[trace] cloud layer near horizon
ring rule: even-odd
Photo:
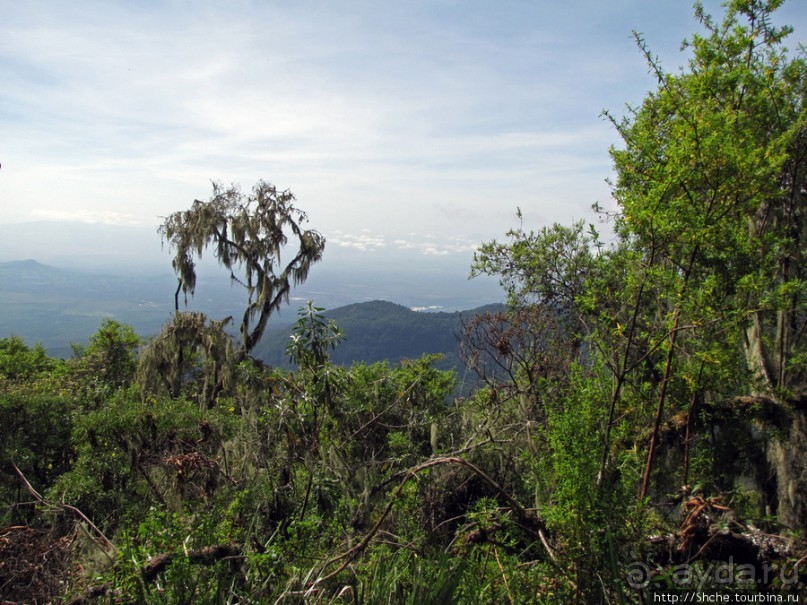
[[[262,2],[48,2],[35,0],[24,3],[4,2],[0,30],[0,163],[0,190],[5,222],[46,219],[155,226],[161,217],[210,195],[209,179],[250,185],[261,178],[293,191],[313,222],[337,246],[367,251],[389,248],[416,249],[429,256],[467,250],[469,245],[501,235],[514,221],[517,206],[533,226],[584,217],[593,202],[608,203],[609,145],[619,142],[612,128],[598,116],[600,111],[638,102],[653,83],[629,36],[632,29],[643,31],[652,47],[662,50],[670,70],[685,61],[675,50],[683,37],[697,29],[689,7],[677,0],[605,2],[582,0],[559,3],[425,1],[398,3],[305,1],[298,3]],[[718,0],[712,0],[706,8],[719,15]]]

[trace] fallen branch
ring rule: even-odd
[[[159,554],[151,558],[140,570],[143,580],[148,583],[153,582],[158,575],[163,572],[173,563],[184,558],[190,563],[200,565],[212,565],[224,559],[240,557],[242,546],[235,544],[220,544],[180,553],[172,552]],[[111,582],[96,586],[92,586],[70,600],[66,605],[82,605],[114,591],[114,586]]]
[[[223,559],[236,557],[240,555],[241,547],[235,544],[221,544],[206,547],[196,550],[189,551],[187,553],[163,553],[151,558],[143,567],[141,571],[144,580],[147,582],[153,581],[156,576],[162,572],[175,561],[184,557],[192,564],[205,565],[212,565]]]
[[[67,602],[67,605],[82,605],[107,595],[111,592],[113,592],[113,587],[112,583],[107,583],[97,586],[92,586],[88,588],[83,592],[81,594],[77,595]]]
[[[684,539],[680,534],[668,534],[649,538],[650,549],[648,562],[659,565],[687,564],[697,560],[730,561],[737,564],[750,564],[756,566],[764,562],[781,561],[793,556],[795,546],[793,540],[780,536],[765,534],[756,530],[747,529],[740,532],[722,529],[713,525],[699,528]]]
[[[13,461],[12,466],[29,492],[39,503],[57,510],[65,510],[74,514],[91,528],[96,535],[106,547],[114,552],[117,551],[116,547],[90,519],[81,511],[75,507],[64,503],[56,505],[44,498],[30,483]]]
[[[378,520],[360,542],[343,553],[328,560],[321,569],[320,574],[334,564],[341,562],[337,568],[314,581],[313,587],[334,577],[347,567],[354,558],[364,551],[370,543],[391,511],[394,504],[400,495],[407,482],[421,472],[434,467],[447,464],[460,466],[470,470],[484,481],[498,493],[507,503],[523,526],[536,533],[544,547],[550,560],[557,565],[556,557],[546,538],[546,527],[538,518],[528,512],[514,497],[483,471],[473,464],[459,457],[440,457],[428,461],[409,470],[390,498],[388,503]]]

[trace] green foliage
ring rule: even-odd
[[[230,537],[226,524],[216,523],[212,517],[204,518],[201,523],[194,523],[194,517],[177,513],[166,513],[152,508],[132,531],[122,531],[119,560],[111,579],[120,590],[124,599],[144,603],[188,604],[199,603],[229,603],[236,595],[232,583],[240,562],[226,555],[228,551],[220,545],[227,545]],[[152,575],[162,576],[158,582],[151,583]],[[165,570],[156,574],[161,564]],[[201,565],[193,562],[205,561]]]
[[[232,429],[230,418],[226,411],[202,410],[195,404],[183,399],[142,398],[137,388],[117,391],[102,407],[87,412],[75,418],[72,439],[77,456],[69,471],[61,475],[49,492],[53,500],[70,502],[95,519],[101,528],[115,528],[129,515],[137,516],[153,505],[172,510],[180,509],[184,501],[209,498],[221,479],[222,473],[218,457],[221,445]]]
[[[292,195],[260,182],[249,196],[214,184],[214,198],[167,218],[160,231],[176,252],[179,291],[194,293],[196,257],[208,246],[248,293],[240,351],[219,321],[180,311],[135,358],[140,341],[130,328],[108,320],[75,359],[62,363],[12,337],[0,342],[0,521],[43,525],[64,538],[80,524],[110,559],[102,566],[77,547],[75,557],[90,576],[71,580],[70,591],[86,585],[116,601],[167,603],[509,603],[631,602],[630,562],[647,561],[660,583],[672,577],[676,559],[704,570],[723,539],[762,561],[772,553],[803,561],[798,541],[777,552],[775,539],[741,523],[749,518],[771,530],[806,527],[805,317],[804,241],[807,71],[803,58],[790,59],[781,44],[787,32],[769,25],[778,2],[728,2],[725,21],[718,25],[696,7],[707,34],[691,39],[692,61],[681,73],[667,74],[638,39],[659,86],[624,119],[612,119],[625,144],[613,150],[616,240],[607,247],[585,223],[508,232],[509,242],[482,244],[472,271],[498,276],[509,295],[509,311],[487,314],[465,323],[464,356],[486,385],[466,399],[450,400],[456,376],[438,369],[436,355],[390,364],[333,365],[331,356],[343,332],[312,303],[300,310],[287,351],[295,369],[271,369],[248,358],[271,315],[322,254],[323,237],[300,227],[306,216],[294,207]],[[10,561],[11,538],[2,535],[0,554]]]
[[[23,488],[15,466],[26,476],[35,489],[46,490],[59,475],[68,469],[73,456],[70,437],[73,406],[65,380],[67,373],[64,362],[48,357],[41,346],[29,347],[17,336],[0,340],[0,455],[0,525],[4,526],[29,520],[33,512],[30,496]]]
[[[422,558],[407,550],[400,550],[393,553],[378,553],[369,568],[369,579],[359,584],[357,602],[369,605],[379,605],[391,602],[405,604],[439,604],[460,602],[458,594],[465,575],[465,563],[461,560],[452,560],[447,557]]]
[[[71,368],[77,379],[83,386],[86,395],[100,401],[116,389],[128,387],[134,379],[137,366],[137,356],[141,341],[131,326],[106,318],[97,331],[90,338],[89,345],[83,348],[74,346],[74,358],[71,364]]]
[[[580,223],[568,228],[556,225],[536,233],[520,228],[509,232],[510,242],[484,244],[475,258],[474,272],[499,276],[513,306],[512,317],[532,308],[572,313],[570,338],[580,338],[577,361],[567,372],[567,389],[543,390],[531,356],[519,355],[530,341],[491,321],[481,342],[489,358],[513,373],[501,360],[515,361],[514,389],[504,390],[493,380],[488,396],[498,412],[485,414],[487,429],[503,439],[527,392],[538,402],[547,419],[530,435],[541,442],[529,450],[546,452],[546,459],[523,455],[520,463],[536,475],[535,490],[551,528],[562,536],[558,554],[575,570],[577,590],[593,599],[600,589],[593,578],[611,575],[613,593],[621,591],[612,562],[637,554],[621,545],[634,543],[651,516],[641,509],[697,482],[728,494],[740,477],[754,477],[758,490],[768,489],[758,460],[765,456],[747,419],[733,426],[717,411],[733,400],[766,401],[780,412],[757,416],[771,439],[798,443],[803,417],[787,405],[786,398],[803,399],[805,384],[801,371],[805,311],[803,263],[805,236],[805,84],[807,77],[803,57],[790,59],[781,44],[789,30],[772,28],[770,16],[779,3],[729,3],[723,24],[716,24],[698,7],[696,14],[708,33],[692,38],[693,60],[680,74],[665,73],[640,37],[636,39],[658,81],[658,88],[622,120],[611,119],[624,141],[624,148],[611,150],[616,170],[616,242],[607,248]],[[769,457],[779,481],[780,520],[802,527],[807,520],[803,499],[781,490],[803,478],[805,452]],[[550,355],[561,358],[561,350],[549,346]],[[789,436],[779,432],[782,425],[791,427]]]
[[[548,453],[538,464],[540,481],[550,500],[543,511],[552,534],[563,536],[564,545],[560,552],[565,568],[573,572],[578,591],[593,600],[602,590],[598,576],[618,580],[611,569],[613,560],[630,560],[630,555],[637,556],[635,544],[643,538],[642,530],[646,529],[641,501],[636,501],[637,480],[640,461],[635,451],[622,449],[613,464],[602,475],[601,458],[603,443],[603,427],[607,421],[608,407],[602,404],[610,398],[610,385],[602,368],[595,366],[588,370],[576,364],[572,369],[569,386],[562,399],[550,405],[546,434]],[[614,425],[611,437],[624,446],[624,440],[630,439],[633,428],[626,418]]]
[[[326,320],[321,314],[324,309],[314,306],[312,301],[308,301],[307,306],[300,309],[298,313],[299,318],[293,329],[289,344],[286,349],[291,361],[299,366],[300,372],[308,376],[310,385],[307,391],[313,398],[313,406],[326,405],[329,409],[333,404],[333,384],[331,366],[329,360],[329,350],[335,348],[344,337],[343,333],[332,320]]]
[[[806,240],[803,221],[805,165],[804,150],[807,121],[804,94],[807,71],[803,57],[790,59],[782,44],[790,30],[773,28],[770,17],[779,2],[731,3],[722,24],[717,24],[700,9],[696,12],[708,35],[695,35],[690,43],[693,54],[688,70],[680,74],[665,73],[641,40],[637,39],[659,81],[659,89],[622,120],[612,120],[625,141],[625,148],[611,150],[618,177],[614,193],[621,209],[617,219],[618,233],[645,254],[647,271],[654,281],[666,273],[664,296],[674,301],[676,312],[697,327],[713,320],[718,311],[722,323],[735,322],[748,332],[747,358],[759,381],[754,390],[803,389],[804,377],[788,370],[792,356],[798,355],[797,317],[805,316],[801,265]],[[786,329],[782,315],[796,321]]]
[[[636,37],[660,86],[623,120],[612,120],[625,142],[625,148],[611,150],[618,176],[614,193],[620,208],[616,224],[620,238],[641,254],[637,283],[652,285],[653,298],[662,303],[663,313],[647,322],[644,337],[659,353],[652,393],[655,409],[641,493],[648,495],[663,421],[699,401],[715,401],[747,394],[779,398],[802,392],[807,386],[798,361],[805,344],[799,327],[807,316],[802,267],[807,231],[801,217],[804,211],[806,109],[804,99],[807,68],[803,57],[790,59],[782,44],[790,30],[773,28],[770,17],[779,2],[729,3],[724,21],[718,25],[700,7],[695,13],[706,29],[706,35],[695,35],[690,43],[693,55],[688,70],[673,75],[663,70],[640,38]],[[807,506],[795,505],[801,512],[782,511],[784,521],[801,525],[807,522]],[[647,304],[637,299],[637,311]]]
[[[39,391],[36,386],[28,385],[10,388],[3,383],[0,387],[0,418],[4,419],[0,425],[0,525],[5,526],[23,523],[33,518],[33,508],[30,495],[23,488],[14,466],[19,469],[35,489],[44,491],[62,474],[70,468],[74,454],[71,445],[71,416],[73,405],[69,398],[59,394]]]
[[[286,350],[292,362],[302,369],[317,369],[326,363],[328,359],[328,350],[336,347],[344,338],[344,334],[333,320],[327,320],[322,316],[323,308],[314,306],[312,301],[308,301],[307,305],[298,311],[298,320],[293,329],[290,342]]]
[[[594,228],[581,221],[569,227],[557,224],[542,228],[538,233],[525,231],[522,227],[508,231],[509,243],[503,244],[495,241],[483,244],[475,254],[472,275],[484,274],[498,276],[508,295],[510,304],[515,307],[526,306],[539,302],[565,309],[573,308],[586,289],[586,284],[594,270],[596,252],[602,245]]]
[[[13,381],[30,379],[54,368],[56,362],[48,357],[46,352],[40,344],[30,348],[20,337],[13,336],[0,340],[0,377]]]

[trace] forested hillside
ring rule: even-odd
[[[337,364],[348,364],[355,361],[373,362],[387,360],[395,362],[405,358],[416,358],[428,353],[438,353],[453,352],[457,349],[458,335],[461,329],[460,314],[432,313],[418,313],[406,307],[385,301],[363,302],[322,312],[325,317],[334,321],[345,334],[345,339],[331,355],[331,361]],[[265,340],[255,349],[255,356],[274,366],[286,367],[291,364],[285,349],[292,331],[290,327],[269,331]]]
[[[464,387],[461,391],[465,393],[478,382],[476,375],[468,369],[465,360],[461,358],[460,340],[464,331],[476,316],[503,310],[505,305],[490,305],[462,312],[419,312],[400,305],[384,301],[370,301],[322,311],[326,319],[334,321],[344,334],[344,340],[331,352],[330,361],[337,365],[348,365],[358,362],[369,364],[386,361],[394,365],[406,360],[412,360],[427,355],[437,355],[434,361],[435,367],[442,370],[453,370]],[[268,329],[266,336],[255,349],[254,356],[272,366],[291,369],[293,366],[286,349],[293,331],[291,327]]]
[[[479,244],[472,271],[499,278],[508,298],[508,308],[481,313],[463,325],[461,355],[481,384],[468,398],[450,398],[457,376],[437,369],[432,355],[400,362],[337,365],[355,307],[327,317],[312,303],[300,309],[284,352],[292,366],[274,367],[257,360],[270,320],[327,255],[325,238],[311,227],[292,194],[261,180],[248,192],[214,183],[211,197],[166,217],[160,230],[177,275],[174,313],[157,336],[143,341],[130,326],[107,320],[77,355],[62,361],[14,337],[0,343],[0,597],[7,603],[637,603],[670,602],[796,602],[807,586],[807,289],[804,258],[807,234],[807,56],[784,47],[789,31],[770,24],[779,2],[732,1],[718,19],[695,9],[704,32],[689,39],[691,61],[679,71],[665,71],[640,35],[636,41],[658,83],[639,106],[608,117],[623,141],[612,150],[614,206],[594,209],[616,234],[608,241],[586,222],[529,229],[526,217],[501,240]],[[227,319],[180,310],[182,298],[196,295],[197,261],[202,253],[213,255],[243,293],[243,313]],[[374,336],[406,339],[406,329]]]

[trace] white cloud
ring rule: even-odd
[[[429,256],[445,256],[449,254],[449,251],[445,249],[435,245],[426,244],[421,249],[424,255]]]
[[[466,236],[447,236],[441,239],[436,238],[431,234],[408,233],[405,237],[375,234],[366,229],[356,233],[347,233],[336,230],[326,234],[327,245],[345,249],[376,253],[385,252],[392,254],[396,251],[410,252],[423,256],[430,256],[467,255],[477,249],[481,242]]]
[[[141,224],[134,215],[107,210],[103,211],[96,211],[83,209],[73,210],[39,209],[31,209],[30,214],[31,218],[42,220],[86,223],[91,224],[120,225],[139,225]]]
[[[449,236],[443,241],[438,243],[431,234],[426,234],[424,239],[417,239],[417,234],[410,234],[408,239],[395,239],[393,243],[396,249],[401,250],[415,250],[426,256],[445,256],[451,254],[462,254],[474,251],[478,248],[480,242],[464,236]]]
[[[341,248],[350,248],[364,252],[369,251],[374,251],[387,246],[385,238],[377,235],[372,235],[367,229],[357,234],[353,234],[336,231],[330,233],[326,239],[327,243],[335,245]]]

